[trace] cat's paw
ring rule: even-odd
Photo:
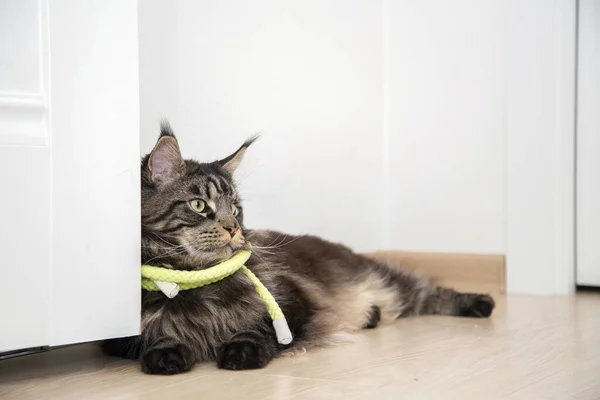
[[[162,347],[152,348],[143,353],[140,360],[143,373],[151,374],[171,375],[189,371],[193,364],[187,360],[183,352],[186,351],[185,347],[176,345],[172,347]]]
[[[488,295],[484,294],[473,294],[468,300],[466,305],[461,308],[460,313],[461,316],[469,317],[482,318],[486,318],[490,316],[492,312],[495,307],[495,303],[492,297]]]
[[[139,359],[142,344],[139,336],[130,337],[110,339],[103,341],[101,345],[104,353],[110,356],[120,357],[135,360]]]
[[[219,368],[233,370],[240,370],[261,368],[265,364],[261,360],[259,349],[256,343],[250,340],[236,340],[224,344],[220,352],[217,362]]]

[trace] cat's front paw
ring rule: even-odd
[[[174,346],[150,348],[142,354],[140,361],[143,372],[149,374],[171,375],[189,371],[192,366],[192,362],[189,361],[189,357],[186,358],[185,353],[188,350],[182,345],[174,345]]]
[[[102,349],[104,353],[110,356],[114,356],[136,360],[139,358],[142,348],[142,343],[139,335],[134,337],[118,338],[105,340],[102,344]]]
[[[257,369],[263,367],[266,363],[261,361],[260,352],[256,343],[250,340],[236,340],[224,344],[221,349],[217,362],[219,368],[233,370]]]

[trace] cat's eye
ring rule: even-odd
[[[206,208],[206,202],[200,199],[195,199],[188,202],[192,210],[198,213],[203,213],[207,211]]]
[[[236,207],[233,203],[231,207],[232,211],[232,213],[235,217],[236,216],[239,214],[239,211],[237,207]]]

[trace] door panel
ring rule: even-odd
[[[48,147],[0,147],[0,183],[3,191],[0,197],[0,245],[2,278],[0,278],[0,314],[2,321],[0,331],[0,352],[32,347],[48,345],[48,312],[50,265],[50,155]]]
[[[138,333],[140,308],[140,186],[137,0],[52,0],[0,1],[0,37],[10,40],[0,40],[0,274],[0,353],[24,348],[75,343]]]
[[[50,345],[56,345],[138,334],[140,307],[140,185],[137,1],[133,0],[53,0],[50,6],[52,107],[53,157],[53,216],[52,237],[53,259]]]
[[[0,273],[0,326],[0,352],[47,345],[49,328],[48,306],[50,291],[51,156],[48,144],[48,122],[47,5],[43,0],[0,1],[0,37],[11,40],[0,40]]]

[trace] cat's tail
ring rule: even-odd
[[[384,277],[384,281],[391,285],[399,295],[399,302],[401,306],[400,316],[419,315],[441,315],[486,318],[491,315],[495,307],[495,303],[491,295],[478,293],[463,293],[450,288],[440,287],[430,281],[403,269],[395,263],[380,257],[374,257],[378,263],[372,268]]]
[[[495,303],[493,299],[490,295],[477,293],[463,293],[447,288],[431,286],[425,286],[413,299],[413,312],[420,315],[429,314],[456,316],[482,318],[486,318],[491,315],[495,307]]]

